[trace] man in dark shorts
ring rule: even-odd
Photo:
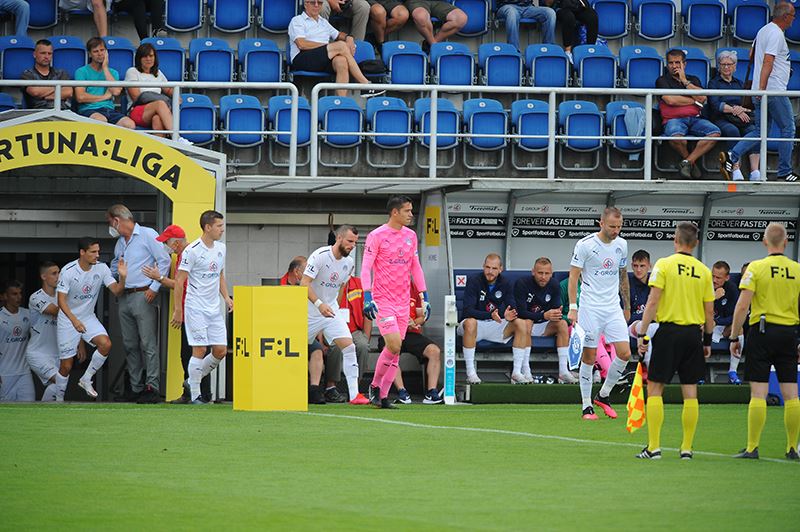
[[[422,47],[425,52],[429,54],[430,46],[438,42],[443,42],[456,33],[467,23],[468,18],[465,12],[444,0],[406,0],[405,5],[423,39]],[[434,35],[432,17],[437,18],[442,25]]]
[[[409,11],[403,4],[402,0],[368,0],[370,7],[370,23],[374,36],[374,47],[380,52],[387,35],[399,31],[407,22],[409,18]]]
[[[675,254],[657,261],[649,278],[650,294],[637,332],[639,351],[643,355],[647,349],[644,339],[649,326],[655,319],[660,325],[652,340],[652,351],[648,372],[646,416],[648,428],[648,444],[636,457],[643,459],[661,459],[660,434],[664,419],[663,396],[664,385],[670,382],[677,371],[684,400],[682,418],[683,438],[679,451],[680,459],[693,459],[692,445],[699,413],[696,383],[705,376],[705,358],[709,357],[713,326],[713,306],[714,298],[711,271],[693,256],[692,252],[698,243],[698,227],[689,222],[680,222],[677,226],[674,239]]]
[[[759,459],[758,447],[766,419],[767,411],[766,400],[769,385],[770,367],[774,366],[784,401],[784,420],[787,438],[786,458],[795,461],[800,460],[797,450],[798,438],[800,434],[800,401],[798,401],[797,366],[798,361],[796,329],[800,319],[798,315],[798,300],[800,296],[800,265],[783,255],[788,241],[785,226],[773,222],[766,227],[763,240],[768,252],[768,257],[750,263],[739,285],[741,291],[734,313],[730,339],[732,356],[740,357],[742,350],[742,326],[750,308],[749,329],[744,343],[745,367],[745,379],[750,382],[751,396],[748,411],[748,429],[747,446],[734,458]]]
[[[36,42],[33,55],[34,59],[34,66],[22,72],[21,79],[26,80],[70,80],[68,74],[63,70],[52,67],[53,45],[48,39],[42,39]],[[55,87],[32,86],[23,88],[23,100],[26,108],[33,109],[54,109]],[[73,93],[73,87],[61,87],[61,109],[69,109]]]
[[[290,46],[291,70],[296,71],[326,72],[334,74],[336,83],[349,83],[351,77],[359,83],[369,85],[369,81],[363,74],[355,60],[355,37],[336,30],[320,13],[324,0],[306,0],[304,12],[292,18],[288,30]],[[370,97],[386,92],[369,90],[362,93],[362,97]],[[347,96],[347,91],[339,88],[335,93],[339,96]]]

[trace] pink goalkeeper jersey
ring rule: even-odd
[[[412,276],[419,291],[427,291],[424,276],[418,257],[416,233],[407,227],[396,230],[385,224],[370,232],[367,238],[362,262],[361,277],[364,291],[372,291],[373,297],[379,306],[386,305],[407,313],[410,290],[410,284]]]

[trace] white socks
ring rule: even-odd
[[[530,364],[530,359],[531,347],[529,346],[524,348],[524,351],[522,367],[522,374],[526,377],[531,377],[532,374]]]
[[[522,374],[522,365],[524,361],[525,355],[525,348],[512,347],[513,361],[513,369],[512,374]]]
[[[568,360],[569,354],[569,347],[558,347],[557,350],[558,357],[559,375],[567,375],[569,372]]]
[[[343,372],[346,378],[348,386],[349,399],[352,401],[358,394],[358,384],[359,368],[356,353],[356,348],[355,344],[351,344],[342,350],[343,358]]]
[[[732,355],[730,357],[729,372],[732,371],[737,371],[740,360],[741,359],[736,357]]]
[[[203,375],[203,367],[206,359],[200,359],[196,357],[192,356],[189,361],[188,366],[188,380],[190,388],[190,399],[193,401],[197,399],[200,395],[200,385]],[[213,355],[207,355],[208,357]]]
[[[44,402],[51,402],[56,400],[58,391],[58,385],[55,383],[50,383],[45,389],[41,401]]]
[[[218,366],[222,359],[218,359],[211,354],[207,354],[202,360],[202,375],[201,379],[209,374]]]
[[[100,354],[99,351],[95,350],[91,358],[90,363],[85,373],[80,379],[86,381],[91,381],[92,378],[96,373],[103,365],[106,361],[107,357]]]
[[[56,392],[56,401],[63,401],[69,378],[68,376],[62,376],[58,371],[55,376],[57,389]]]
[[[476,375],[476,370],[474,360],[475,351],[475,347],[471,348],[464,347],[462,348],[466,369],[467,375]]]
[[[604,397],[608,397],[616,383],[618,382],[627,366],[627,361],[622,360],[621,358],[615,357],[612,362],[608,370],[606,378],[599,393],[600,396]]]
[[[579,369],[579,374],[580,380],[579,384],[581,393],[582,403],[582,409],[591,406],[592,379],[593,375],[593,365],[586,364],[585,362],[581,361]]]

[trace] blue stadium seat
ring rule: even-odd
[[[700,48],[692,47],[676,47],[681,50],[686,54],[686,73],[695,76],[699,78],[703,87],[707,87],[709,79],[711,63],[709,59]]]
[[[85,43],[76,37],[72,36],[55,36],[50,38],[53,45],[53,58],[52,65],[56,68],[62,69],[69,75],[70,79],[74,79],[75,70],[87,64],[87,55]],[[125,72],[118,72],[121,79],[124,78]]]
[[[627,0],[589,0],[597,14],[598,20],[598,35],[606,39],[617,39],[625,37],[628,33],[629,29],[629,10]]]
[[[284,95],[278,95],[270,98],[268,104],[268,117],[270,131],[289,131],[291,127],[291,97]],[[311,115],[310,104],[306,98],[298,97],[297,133],[297,147],[302,148],[310,144]],[[269,142],[269,159],[271,164],[278,167],[289,167],[288,159],[278,161],[274,151],[275,144],[289,149],[291,135],[287,133],[270,134],[273,142]],[[309,155],[306,149],[306,160],[297,159],[297,164],[301,166],[308,164]]]
[[[648,46],[625,46],[620,49],[619,60],[620,66],[628,88],[654,88],[656,80],[663,73],[663,61],[661,56],[656,49]]]
[[[490,86],[522,86],[523,70],[523,58],[519,51],[512,45],[507,43],[487,43],[479,46],[478,53],[478,66],[481,73],[481,83]]]
[[[212,27],[218,31],[231,33],[245,31],[249,29],[252,23],[253,18],[252,11],[252,0],[207,0],[211,23]]]
[[[167,37],[159,38],[144,38],[141,43],[149,43],[153,45],[158,55],[159,61],[159,70],[163,72],[166,78],[171,81],[183,81],[185,69],[185,51],[177,39]]]
[[[554,44],[531,44],[526,48],[525,55],[530,85],[536,87],[567,87],[569,83],[569,60],[562,47]]]
[[[389,82],[399,84],[421,84],[425,83],[427,68],[427,55],[423,52],[419,43],[410,41],[392,41],[383,43],[382,56],[384,63],[389,71]]]
[[[430,59],[432,76],[432,83],[446,85],[472,85],[475,77],[475,68],[474,57],[467,45],[461,43],[444,42],[431,45]]]
[[[570,171],[594,171],[599,165],[599,151],[602,145],[602,140],[598,138],[579,138],[590,136],[601,136],[603,132],[603,116],[593,102],[577,100],[563,102],[559,104],[558,117],[561,133],[569,137],[561,141],[564,148],[577,152],[598,152],[593,166],[576,168],[570,165]],[[560,149],[559,154],[559,162],[562,168],[567,168],[563,160],[565,149]]]
[[[27,0],[30,10],[29,29],[46,29],[55,26],[58,22],[58,0]]]
[[[489,6],[489,0],[453,0],[453,4],[467,15],[468,20],[464,27],[461,28],[457,34],[466,37],[476,37],[484,34],[488,32],[488,24],[490,7]]]
[[[17,109],[17,106],[10,94],[0,92],[0,113],[11,110]]]
[[[354,56],[356,62],[360,64],[364,61],[371,61],[376,59],[375,50],[373,46],[369,42],[362,40],[356,40],[355,43],[356,48]],[[363,74],[369,79],[376,83],[384,82],[387,74],[383,74]]]
[[[636,22],[634,26],[638,35],[643,38],[649,40],[666,40],[671,38],[675,35],[676,25],[676,6],[673,0],[632,0],[632,12],[636,18]]]
[[[770,21],[771,15],[770,7],[765,0],[727,0],[727,14],[729,22],[730,32],[734,39],[746,42],[752,42],[760,29]]]
[[[735,53],[737,57],[737,66],[733,76],[739,79],[739,80],[744,81],[747,73],[747,69],[750,63],[749,54],[750,50],[747,48],[741,48],[729,47],[727,48],[720,48],[716,50],[715,62],[718,62],[719,53],[723,51],[730,51]],[[751,73],[751,80],[752,78],[752,71]]]
[[[681,10],[684,21],[684,34],[695,41],[715,41],[722,38],[724,31],[725,9],[725,4],[718,0],[683,0],[681,4]]]
[[[121,79],[124,79],[128,68],[134,66],[135,48],[129,40],[123,37],[105,37],[104,39],[109,56],[109,66],[114,69],[119,73]]]
[[[437,98],[437,150],[449,150],[458,147],[458,139],[456,135],[460,130],[460,115],[452,101],[444,98]],[[430,137],[431,98],[421,98],[416,100],[414,107],[415,126],[418,132],[423,133],[423,136],[417,137],[418,143],[415,147],[422,146],[426,148],[430,146]],[[428,159],[421,163],[417,154],[415,161],[420,168],[428,168]],[[455,153],[450,163],[438,165],[442,168],[452,168],[455,164]]]
[[[480,98],[465,100],[463,106],[464,133],[498,135],[504,135],[508,133],[508,117],[500,102],[494,99]],[[464,137],[464,164],[469,169],[478,170],[497,169],[503,166],[504,160],[504,149],[508,143],[508,139],[503,137]],[[470,161],[468,148],[483,151],[499,152],[499,160],[494,164],[488,163],[476,164]]]
[[[321,140],[327,145],[334,148],[343,149],[355,148],[353,159],[348,161],[340,160],[325,160],[323,151],[320,150],[319,162],[324,166],[331,167],[353,167],[358,161],[359,148],[362,138],[361,133],[363,129],[363,114],[361,108],[352,98],[339,96],[326,96],[319,99],[318,110],[318,120]],[[345,135],[328,135],[324,133],[349,133]]]
[[[206,81],[211,82],[218,81],[223,82],[232,81],[234,77],[234,52],[225,40],[213,38],[197,38],[190,41],[189,50],[189,62],[192,67],[192,79],[199,81]]]
[[[576,85],[584,87],[614,88],[616,84],[617,72],[617,59],[606,46],[592,45],[580,45],[573,48],[574,69],[576,74]]]
[[[211,131],[217,128],[216,109],[209,97],[202,94],[183,93],[180,108],[180,124],[181,136],[192,142],[196,145],[201,146],[211,143],[215,137],[213,133],[192,133],[183,131]]]
[[[287,37],[287,44],[285,50],[284,60],[287,67],[287,75],[288,81],[293,81],[295,77],[301,77],[316,78],[323,80],[333,79],[332,73],[325,71],[313,71],[293,70],[291,60],[291,48]]]
[[[795,18],[791,26],[785,31],[785,36],[788,41],[793,44],[800,44],[800,17],[795,17]],[[797,11],[800,9],[800,0],[793,0],[792,3],[795,7]]]
[[[257,146],[263,142],[262,133],[265,129],[265,111],[256,97],[247,95],[236,94],[223,96],[220,100],[220,118],[223,129],[234,131],[251,131],[255,133],[233,133],[225,137],[225,142],[235,147],[250,147]]]
[[[299,9],[300,3],[296,0],[258,0],[259,11],[258,20],[259,26],[266,31],[273,33],[286,33],[291,19],[299,13]]]
[[[176,32],[187,32],[197,30],[203,26],[204,22],[204,0],[165,0],[165,27]]]
[[[630,101],[615,101],[607,103],[605,111],[605,122],[607,131],[609,135],[618,136],[626,136],[630,135],[625,124],[625,113],[630,108],[640,108],[644,109],[644,105],[638,102]],[[609,148],[613,148],[621,152],[629,154],[638,153],[644,150],[645,145],[644,140],[637,142],[630,139],[610,139]],[[612,166],[610,151],[607,154],[607,167],[615,171],[639,171],[643,167],[633,168]]]
[[[366,118],[370,131],[377,133],[383,133],[388,135],[375,135],[368,140],[366,160],[369,165],[376,168],[401,168],[405,166],[407,159],[407,148],[411,142],[411,137],[406,135],[412,132],[411,120],[411,111],[402,99],[393,97],[376,97],[368,100],[366,107]],[[383,149],[393,150],[403,149],[403,159],[396,163],[388,163],[385,157],[381,157],[377,160],[373,160],[370,154],[370,145]],[[396,136],[387,134],[404,134]]]
[[[512,103],[511,114],[512,133],[519,135],[542,135],[547,136],[549,132],[548,123],[548,113],[549,107],[547,102],[539,100],[531,99],[527,100],[517,100]],[[548,147],[548,138],[513,138],[512,143],[512,165],[518,170],[540,170],[546,168],[546,165],[535,166],[531,163],[521,163],[518,159],[517,148],[529,152],[545,152]]]
[[[238,59],[241,71],[239,78],[241,81],[260,82],[281,82],[283,74],[283,55],[275,42],[270,39],[251,38],[240,40],[238,46]]]
[[[790,50],[791,74],[788,85],[787,90],[800,90],[800,52],[794,50]]]
[[[0,69],[3,79],[12,80],[20,79],[23,71],[33,67],[34,63],[33,58],[34,44],[33,40],[25,36],[6,36],[0,38]]]

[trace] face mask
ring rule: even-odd
[[[165,250],[165,251],[168,255],[173,253],[173,249],[169,246],[166,244],[162,244]]]
[[[109,226],[108,231],[111,237],[113,238],[117,238],[121,235],[120,234],[117,229],[112,226]]]

